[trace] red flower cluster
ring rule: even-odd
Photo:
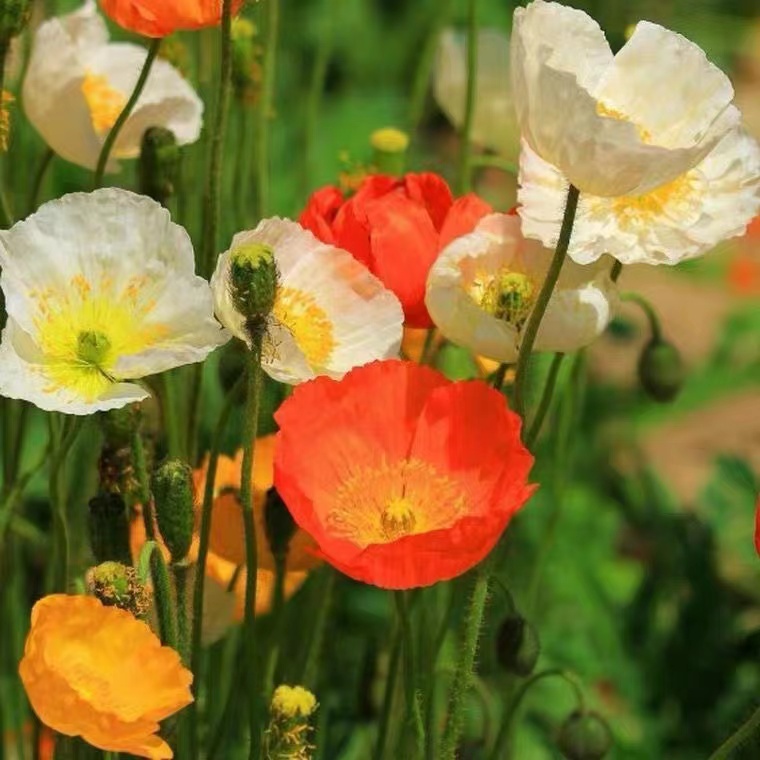
[[[321,240],[347,250],[366,266],[398,297],[404,309],[406,326],[424,329],[433,325],[424,303],[426,281],[429,270],[442,248],[455,238],[472,231],[478,221],[493,209],[474,194],[469,194],[455,200],[446,182],[438,174],[420,173],[397,178],[384,175],[370,175],[364,180],[355,194],[347,199],[337,187],[328,186],[315,191],[298,221]]]
[[[535,488],[526,481],[534,459],[520,441],[520,418],[506,407],[503,395],[479,381],[451,382],[435,370],[412,363],[393,360],[358,367],[339,381],[321,377],[297,387],[275,415],[279,428],[275,456],[275,485],[298,525],[314,538],[324,559],[352,578],[381,587],[397,589],[425,586],[458,576],[480,562],[492,550],[514,513],[523,506]]]

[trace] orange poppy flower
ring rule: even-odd
[[[103,11],[116,23],[129,30],[148,37],[163,37],[179,30],[192,30],[219,24],[221,19],[222,0],[100,0]],[[232,12],[237,13],[242,6],[244,0],[234,0]]]
[[[163,645],[147,625],[120,608],[104,606],[94,597],[57,594],[45,597],[35,605],[19,673],[33,708],[43,723],[67,736],[80,736],[90,744],[103,750],[128,753],[157,760],[173,757],[172,749],[158,736],[159,722],[192,702],[190,688],[192,674],[182,666],[177,652]]]
[[[274,416],[280,427],[275,456],[275,484],[297,523],[315,539],[324,558],[348,576],[380,587],[400,589],[428,585],[458,576],[481,561],[493,548],[513,514],[523,505],[534,489],[526,482],[533,458],[520,441],[520,417],[507,409],[503,396],[480,381],[451,382],[434,370],[408,362],[385,361],[354,369],[341,382],[321,377],[297,387]]]

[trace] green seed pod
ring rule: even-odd
[[[191,466],[178,460],[169,460],[160,466],[154,473],[152,479],[152,487],[155,505],[155,512],[159,530],[174,563],[180,562],[187,556],[192,540],[194,521],[194,506],[195,496]]]
[[[236,309],[245,316],[249,333],[255,335],[263,332],[268,318],[274,306],[278,277],[278,273],[273,249],[267,245],[259,243],[252,243],[239,246],[231,251],[230,258],[230,270],[229,279],[232,297]]]
[[[602,760],[609,752],[613,743],[613,738],[607,723],[597,713],[588,711],[575,711],[565,720],[560,729],[557,741],[558,747],[563,756],[569,760]]]
[[[664,403],[673,400],[679,392],[685,380],[685,369],[679,352],[675,346],[668,342],[660,339],[652,339],[645,347],[639,359],[638,372],[641,385],[649,396],[656,401]]]
[[[113,561],[131,564],[132,560],[129,542],[129,529],[127,511],[123,497],[116,493],[105,493],[94,497],[89,503],[89,528],[92,552],[98,563]]]
[[[532,674],[540,654],[540,642],[535,628],[519,614],[513,613],[506,617],[500,626],[497,636],[497,658],[504,669],[521,677],[525,677]]]
[[[181,152],[173,132],[163,127],[151,127],[144,133],[141,146],[139,165],[140,191],[165,206],[175,191],[177,185],[181,159]]]
[[[2,48],[6,48],[11,38],[15,37],[21,33],[28,22],[31,15],[32,4],[31,0],[0,0],[0,52],[5,53]]]
[[[150,609],[151,601],[151,595],[148,589],[139,579],[136,571],[133,567],[114,562],[105,562],[89,570],[87,574],[87,582],[90,592],[95,596],[106,606],[115,606],[128,611],[136,617],[141,618],[145,617]]]
[[[266,495],[264,510],[264,520],[266,536],[272,553],[276,560],[284,560],[287,555],[289,544],[296,530],[296,525],[286,505],[275,488],[270,488]]]

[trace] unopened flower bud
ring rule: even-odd
[[[608,754],[612,746],[613,738],[607,723],[596,712],[582,711],[578,710],[572,713],[561,726],[557,740],[557,744],[563,756],[569,760],[600,760]]]
[[[270,488],[266,495],[264,509],[264,520],[266,536],[273,555],[276,559],[284,559],[287,555],[289,544],[296,530],[296,525],[286,505],[275,488]]]
[[[9,40],[22,32],[29,20],[31,13],[31,8],[32,4],[31,0],[0,0],[0,52],[4,57]]]
[[[105,562],[89,570],[87,574],[87,581],[90,592],[95,596],[106,606],[116,606],[129,612],[140,619],[148,613],[151,603],[151,594],[147,587],[139,580],[137,572],[133,567],[115,562]]]
[[[316,698],[311,692],[300,686],[280,685],[274,692],[270,707],[270,722],[266,732],[266,760],[311,760],[313,748],[309,741],[311,728],[308,720],[317,708]]]
[[[406,161],[406,154],[409,144],[409,136],[401,130],[391,127],[387,127],[374,131],[370,138],[370,143],[373,149],[373,164],[379,172],[392,175],[400,175],[404,173]]]
[[[179,563],[186,557],[192,541],[194,522],[194,505],[195,497],[191,466],[178,460],[169,460],[160,466],[154,473],[152,479],[152,487],[155,505],[155,512],[159,530],[170,553],[172,562]]]
[[[163,127],[151,127],[144,133],[141,146],[139,166],[140,189],[143,194],[148,196],[165,206],[175,191],[178,179],[181,156],[181,152],[173,132]]]
[[[497,658],[504,669],[521,677],[525,677],[532,674],[540,654],[540,642],[535,627],[518,614],[513,613],[506,617],[499,629],[497,636]]]
[[[131,564],[131,554],[129,542],[129,528],[127,510],[123,497],[116,493],[105,493],[94,497],[89,503],[89,529],[92,552],[97,562],[116,561]]]
[[[230,258],[230,286],[234,304],[237,310],[245,316],[249,332],[255,334],[264,330],[266,321],[274,307],[278,275],[274,252],[268,245],[260,243],[252,243],[239,246],[231,251]]]
[[[639,359],[638,370],[639,377],[642,387],[651,398],[659,402],[669,402],[677,396],[685,380],[685,369],[679,352],[674,345],[664,340],[654,338],[646,345]]]

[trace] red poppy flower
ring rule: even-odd
[[[103,11],[114,21],[123,27],[139,34],[150,37],[162,37],[179,30],[190,30],[219,24],[221,19],[222,0],[100,0]],[[245,0],[233,0],[232,12],[237,13]]]
[[[425,287],[428,271],[442,249],[450,241],[473,230],[477,222],[493,209],[472,193],[455,200],[446,182],[434,173],[419,173],[397,178],[384,175],[370,175],[364,180],[355,194],[346,199],[338,188],[330,186],[315,191],[298,221],[324,242],[334,244],[350,252],[370,269],[400,300],[404,309],[406,325],[412,327],[429,327],[433,325],[424,303]]]
[[[435,370],[409,362],[394,360],[369,364],[351,371],[340,382],[323,377],[298,386],[275,415],[280,428],[275,451],[275,484],[298,525],[313,537],[323,558],[350,577],[381,587],[399,589],[430,585],[462,574],[482,560],[493,548],[513,514],[526,502],[534,487],[526,482],[533,458],[520,441],[520,418],[506,407],[503,396],[480,381],[451,382]]]

